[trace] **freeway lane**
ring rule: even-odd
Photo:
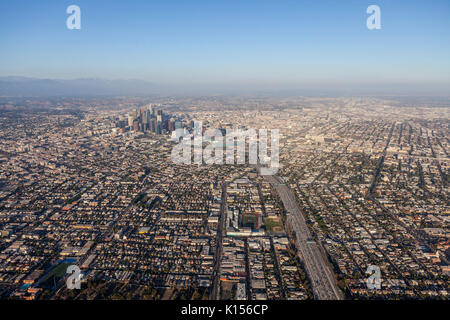
[[[280,184],[282,182],[278,176],[264,176],[267,181],[272,185],[279,195],[284,205],[287,212],[287,222],[295,232],[296,236],[296,243],[298,248],[307,273],[311,281],[312,289],[315,299],[324,300],[339,300],[343,299],[342,294],[338,287],[330,268],[316,243],[307,243],[307,239],[311,238],[310,232],[306,224],[306,222],[296,201],[293,192],[286,186]]]

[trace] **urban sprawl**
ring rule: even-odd
[[[416,101],[370,98],[283,98],[213,96],[207,97],[104,98],[0,99],[0,299],[219,299],[225,300],[308,299],[448,299],[450,267],[450,213],[448,180],[450,158],[449,107]],[[280,131],[279,170],[273,175],[261,175],[257,165],[237,161],[233,164],[174,164],[170,157],[175,143],[172,134],[179,128],[193,133],[195,122],[202,122],[203,130],[252,129],[276,129]],[[67,268],[74,264],[82,270],[81,289],[67,288]],[[369,265],[380,268],[380,289],[370,289],[367,283]]]

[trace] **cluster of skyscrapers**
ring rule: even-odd
[[[176,128],[181,127],[181,122],[175,122],[174,118],[169,118],[165,115],[161,109],[157,109],[154,105],[151,104],[143,108],[138,108],[128,115],[127,122],[126,120],[118,122],[119,127],[125,131],[127,128],[132,131],[137,132],[144,132],[149,131],[158,134],[162,134],[174,131]]]

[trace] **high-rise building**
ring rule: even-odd
[[[156,129],[156,134],[160,135],[161,133],[162,135],[162,126],[161,122],[157,122]]]
[[[132,114],[131,114],[129,115],[128,116],[128,126],[131,127],[133,126],[133,122],[135,118],[134,118]]]
[[[153,105],[151,104],[148,105],[148,110],[150,114],[150,116],[153,116],[154,114],[153,109]]]
[[[162,122],[163,120],[163,114],[162,110],[158,110],[157,113],[157,120],[158,122]]]
[[[139,130],[139,122],[137,119],[133,121],[133,127],[135,132],[138,132]]]
[[[147,110],[145,110],[142,115],[142,129],[143,131],[147,131],[149,127],[149,118],[150,120],[149,111]]]
[[[175,131],[175,120],[172,118],[171,118],[168,123],[168,131],[170,132]]]
[[[157,125],[156,119],[154,118],[152,118],[150,122],[150,128],[151,132],[156,133]]]

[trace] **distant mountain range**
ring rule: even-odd
[[[448,98],[449,93],[447,84],[417,83],[406,84],[398,83],[361,83],[355,84],[337,83],[323,83],[319,82],[296,84],[278,84],[273,85],[267,84],[249,84],[245,85],[238,83],[209,83],[197,84],[193,83],[179,84],[157,84],[141,80],[132,79],[124,80],[109,80],[98,78],[86,78],[69,80],[57,79],[45,79],[26,77],[6,76],[8,77],[0,77],[0,97],[41,97],[64,96],[128,96],[162,94],[173,95],[194,94],[198,95],[209,94],[254,94],[318,96],[353,96],[357,95],[366,96],[439,96]]]
[[[28,97],[39,96],[73,96],[124,95],[143,95],[155,93],[156,87],[154,84],[140,80],[108,80],[96,78],[76,79],[71,80],[51,79],[43,79],[24,77],[17,77],[12,76],[8,77],[0,77],[0,96]]]

